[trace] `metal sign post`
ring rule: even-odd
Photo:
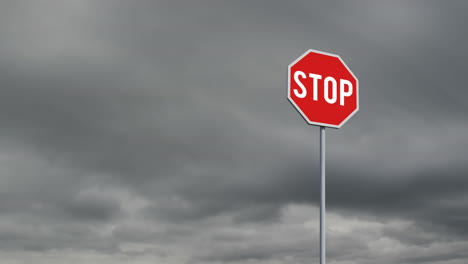
[[[325,264],[325,256],[326,252],[325,237],[326,233],[325,226],[325,127],[321,125],[320,130],[320,161],[321,183],[321,192],[320,215],[320,264]]]

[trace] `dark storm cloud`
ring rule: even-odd
[[[285,98],[286,66],[308,48],[340,54],[360,80],[361,110],[340,131],[328,130],[328,199],[331,212],[343,216],[365,215],[378,223],[393,219],[417,222],[421,226],[398,229],[391,227],[382,230],[381,235],[407,245],[426,246],[434,239],[438,244],[458,241],[467,234],[466,189],[468,130],[465,81],[467,40],[464,28],[466,3],[406,2],[379,3],[374,1],[313,3],[309,1],[230,1],[110,2],[15,1],[0,7],[0,32],[2,36],[0,71],[0,143],[2,147],[0,198],[0,212],[8,226],[0,230],[0,247],[5,250],[93,249],[104,252],[121,252],[120,244],[129,243],[159,244],[167,238],[184,258],[191,254],[182,240],[204,236],[196,231],[199,225],[227,216],[238,229],[250,223],[281,225],[280,210],[291,203],[318,205],[318,130],[306,125]],[[307,249],[293,242],[287,233],[285,243],[256,241],[249,247],[224,248],[194,256],[197,261],[243,262],[252,259],[268,261],[296,254],[302,262],[317,255],[300,255]],[[358,250],[356,258],[368,264],[380,256],[365,251],[366,243],[361,239],[380,235],[356,233],[334,245],[329,254],[341,262]],[[382,263],[398,260],[414,263],[467,258],[453,250],[440,249],[440,254],[385,258]],[[19,226],[44,225],[44,233],[33,229],[21,232]],[[154,225],[161,230],[140,230],[133,225]],[[100,228],[110,233],[97,235],[93,228]],[[170,252],[158,248],[140,252]],[[215,235],[212,229],[204,227],[199,230]],[[13,225],[26,214],[28,221]]]
[[[468,168],[463,164],[454,164],[445,168],[422,168],[413,172],[402,173],[396,178],[393,171],[372,172],[368,174],[361,170],[343,166],[339,169],[339,165],[330,165],[328,181],[329,209],[345,210],[351,212],[356,209],[390,217],[400,217],[404,216],[424,222],[436,224],[454,232],[454,234],[465,235],[468,231],[466,224],[467,216],[467,211],[463,209],[463,204],[466,204],[466,187],[468,183],[466,177],[461,177],[460,173],[466,172]],[[272,184],[279,189],[268,190],[276,194],[284,194],[282,199],[287,200],[304,201],[318,203],[319,191],[318,187],[313,188],[309,186],[318,186],[318,178],[311,176],[311,172],[318,170],[309,164],[297,165],[283,171],[282,175],[287,173],[292,184],[285,190],[285,184]]]
[[[105,199],[95,199],[87,197],[82,198],[74,200],[71,204],[65,206],[65,210],[66,214],[73,219],[80,221],[88,219],[93,220],[100,220],[107,221],[111,220],[114,216],[118,215],[121,211],[119,204],[115,200]]]

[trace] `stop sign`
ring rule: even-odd
[[[355,113],[359,110],[358,85],[358,80],[338,55],[313,50],[309,50],[302,55],[289,65],[288,70],[288,99],[309,124],[335,128],[339,128]]]

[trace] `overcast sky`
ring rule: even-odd
[[[468,260],[468,66],[467,1],[253,1],[177,0],[165,1],[17,0],[0,2],[0,262],[20,264],[104,263],[221,264],[292,264],[319,263],[319,128],[307,125],[286,98],[287,66],[309,48],[340,55],[360,81],[360,111],[340,129],[327,129],[327,261],[337,264],[466,264]]]

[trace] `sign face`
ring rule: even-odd
[[[309,50],[289,65],[288,70],[288,99],[309,124],[314,125],[336,128],[340,128],[345,122],[359,110],[358,85],[358,80],[338,55],[313,50]]]

